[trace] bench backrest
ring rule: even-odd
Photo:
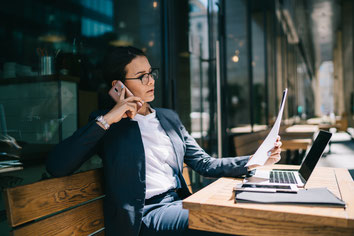
[[[96,232],[101,234],[104,228],[103,203],[102,169],[96,169],[64,177],[48,179],[31,184],[5,189],[3,194],[7,212],[7,216],[9,224],[13,228],[12,235],[88,235]]]
[[[183,164],[183,176],[186,182],[188,188],[191,193],[193,193],[192,188],[191,182],[190,178],[189,171],[190,168],[184,163]]]
[[[79,173],[69,176],[49,179],[26,185],[5,189],[3,193],[7,212],[7,216],[9,224],[13,228],[12,235],[90,235],[104,235],[103,196],[103,169],[96,169]],[[184,163],[183,175],[191,192],[191,186],[188,168]]]
[[[237,156],[250,155],[254,154],[257,149],[260,145],[258,140],[264,140],[267,135],[269,132],[269,130],[261,130],[263,131],[254,132],[252,133],[239,135],[234,137],[234,143],[235,151]]]

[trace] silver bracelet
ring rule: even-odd
[[[100,116],[98,116],[95,120],[101,124],[102,124],[105,129],[105,130],[109,129],[110,126],[107,122],[103,117],[102,115]]]

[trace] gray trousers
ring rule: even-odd
[[[181,236],[179,235],[188,236],[227,236],[224,234],[214,233],[205,231],[201,231],[188,229],[188,221],[189,211],[182,208],[182,201],[179,197],[176,192],[172,191],[167,192],[153,197],[145,201],[145,206],[143,210],[143,220],[139,236],[165,235],[172,236]]]

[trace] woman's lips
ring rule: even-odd
[[[150,89],[152,90],[148,90],[147,93],[153,93],[154,91],[154,89]]]

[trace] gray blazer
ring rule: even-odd
[[[89,158],[96,152],[103,160],[105,195],[104,202],[105,235],[138,235],[142,220],[142,212],[145,200],[145,153],[138,123],[128,118],[123,119],[119,122],[114,124],[106,131],[96,124],[94,119],[98,116],[106,113],[108,111],[99,111],[91,114],[89,123],[75,132],[72,136],[64,140],[53,149],[47,160],[47,171],[52,175],[57,177],[71,174],[76,170]],[[209,156],[189,134],[174,111],[168,109],[156,108],[157,117],[172,142],[176,158],[174,169],[179,179],[182,197],[186,197],[190,194],[182,174],[183,162],[201,175],[211,177],[234,177],[249,173],[245,166],[250,156],[217,159]]]

